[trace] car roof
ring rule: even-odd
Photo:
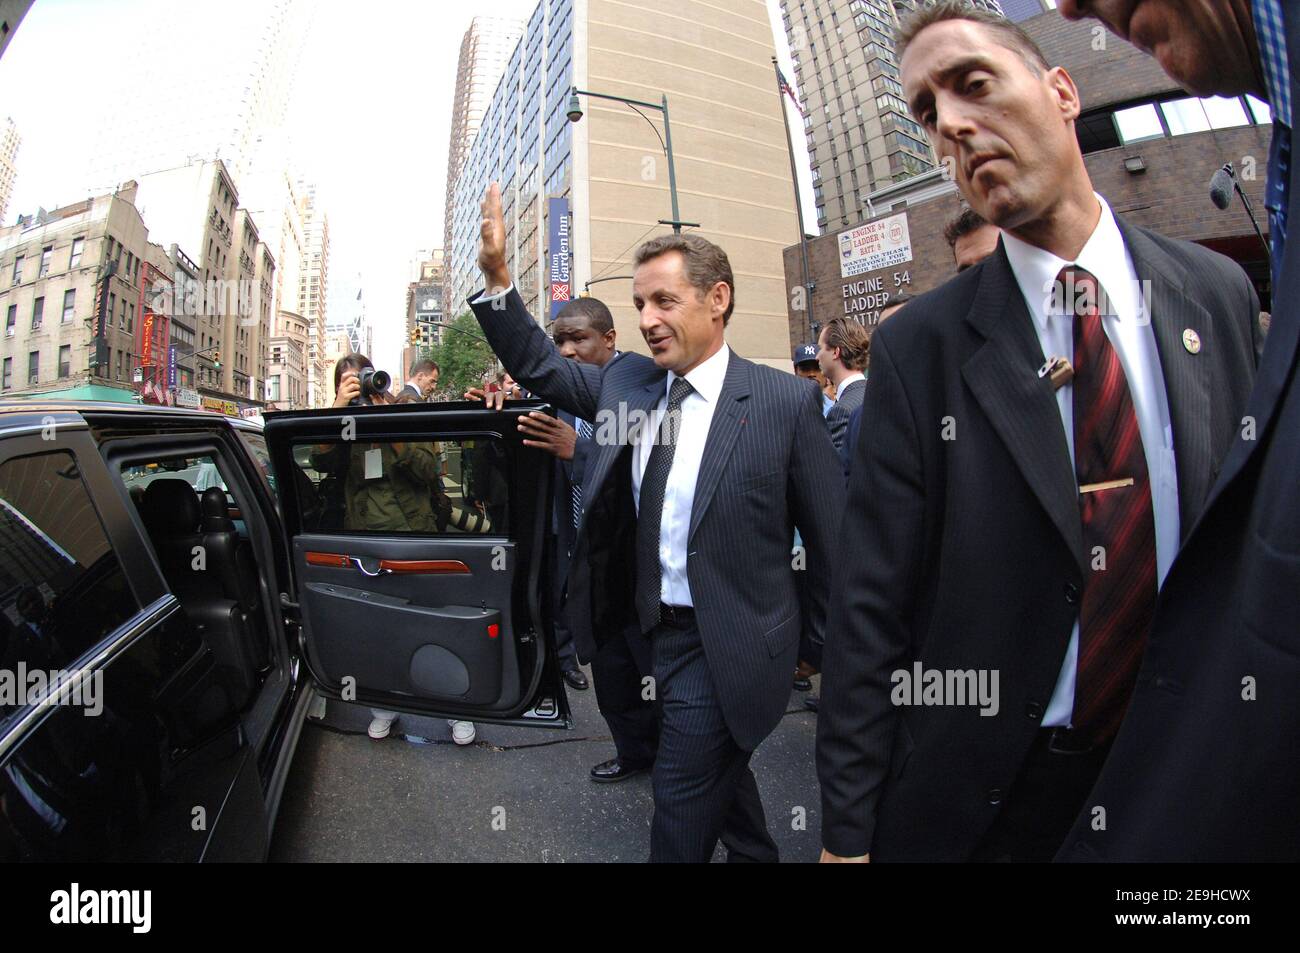
[[[120,422],[165,420],[172,423],[190,422],[205,426],[222,421],[235,428],[259,431],[263,428],[257,422],[233,417],[207,410],[153,405],[131,404],[100,401],[42,400],[38,399],[0,401],[0,430],[40,424],[49,416],[66,419],[70,417],[84,420],[114,418]]]

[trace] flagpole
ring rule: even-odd
[[[809,336],[809,340],[815,340],[812,299],[814,286],[810,278],[807,242],[803,219],[803,209],[792,138],[785,106],[786,87],[776,58],[774,55],[771,59],[776,76],[778,98],[781,108],[781,117],[785,129],[796,204],[803,284]]]

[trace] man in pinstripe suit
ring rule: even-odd
[[[706,862],[721,838],[732,861],[775,861],[777,857],[749,762],[753,751],[778,723],[789,698],[800,633],[805,627],[824,639],[830,558],[845,493],[815,384],[735,356],[724,342],[724,330],[734,308],[734,280],[725,252],[696,235],[664,236],[642,245],[636,256],[633,298],[651,357],[627,352],[600,369],[564,359],[528,314],[507,269],[499,187],[493,183],[485,199],[479,262],[489,289],[469,302],[494,350],[513,375],[535,393],[595,425],[595,447],[588,463],[566,610],[583,657],[633,620],[651,641],[655,684],[663,709],[660,747],[653,771],[652,861]],[[791,555],[793,526],[801,530],[806,554]],[[797,585],[800,570],[808,572],[807,586]]]

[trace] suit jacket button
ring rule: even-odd
[[[1080,592],[1079,587],[1072,583],[1067,583],[1064,590],[1067,603],[1073,606],[1078,605],[1080,600]]]
[[[988,800],[991,805],[998,805],[1002,802],[1003,793],[1001,789],[994,788],[988,791]]]
[[[1040,704],[1035,702],[1031,702],[1026,705],[1026,715],[1029,719],[1037,721],[1043,717],[1044,711],[1044,707]]]

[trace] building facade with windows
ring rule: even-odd
[[[17,155],[22,141],[12,118],[7,118],[0,126],[0,225],[4,225],[13,191],[17,169]]]
[[[431,347],[442,343],[443,335],[444,315],[443,306],[445,282],[445,266],[443,248],[429,251],[428,257],[419,262],[417,278],[408,285],[405,339],[409,345],[418,336],[417,347]],[[409,366],[402,369],[403,375],[409,370]]]
[[[0,394],[13,396],[69,390],[88,383],[120,388],[129,400],[139,353],[138,326],[146,265],[166,260],[166,251],[149,242],[149,233],[128,189],[29,217],[23,215],[15,225],[0,229],[0,311],[5,323],[0,345]],[[103,315],[102,347],[96,348],[97,317]]]
[[[465,310],[464,298],[482,282],[476,265],[481,197],[490,181],[502,185],[510,268],[520,293],[534,315],[545,322],[553,293],[570,296],[589,291],[611,305],[622,348],[645,350],[631,296],[632,256],[639,243],[671,229],[658,222],[672,218],[667,163],[661,142],[663,123],[658,111],[637,112],[623,103],[582,96],[583,117],[575,125],[567,117],[571,87],[654,103],[668,97],[681,217],[728,252],[737,281],[735,309],[727,340],[743,356],[788,368],[781,247],[799,235],[782,110],[771,62],[776,46],[763,0],[739,0],[725,4],[691,0],[616,2],[612,0],[543,0],[535,7],[495,89],[456,188],[452,241],[447,253],[453,315]],[[548,215],[568,203],[568,230],[556,241],[569,251],[568,266],[553,283],[548,260],[551,231],[563,231]]]
[[[462,39],[457,66],[448,153],[443,249],[451,248],[457,185],[495,87],[504,73],[510,56],[523,33],[523,22],[509,18],[475,17]],[[450,288],[443,288],[442,311],[449,314],[459,303],[452,303]]]
[[[934,156],[923,129],[912,119],[904,99],[893,35],[901,19],[920,5],[918,0],[781,0],[782,20],[789,42],[794,72],[792,81],[801,99],[819,229],[835,231],[874,213],[868,194],[933,168]],[[998,14],[1004,13],[998,0],[972,0],[976,5]]]
[[[282,310],[278,317],[279,322],[276,334],[269,341],[269,372],[267,380],[266,397],[268,410],[288,410],[309,409],[307,385],[308,324],[302,316],[292,312]]]
[[[1235,259],[1253,280],[1264,311],[1270,310],[1271,288],[1267,254],[1239,200],[1221,212],[1209,199],[1209,182],[1224,162],[1233,162],[1265,232],[1269,226],[1263,205],[1272,118],[1267,105],[1252,96],[1196,98],[1175,85],[1153,59],[1111,36],[1101,50],[1095,49],[1092,23],[1067,21],[1052,11],[1020,24],[1041,46],[1050,64],[1063,66],[1077,83],[1083,104],[1075,129],[1093,186],[1125,220],[1173,238],[1197,242]],[[956,268],[943,234],[944,225],[963,208],[956,186],[937,169],[876,191],[870,197],[876,213],[809,242],[810,277],[816,286],[810,315],[818,325],[838,315],[849,315],[873,330],[881,310],[900,290],[920,294],[954,277]],[[790,344],[814,339],[807,311],[789,309]],[[799,246],[793,245],[785,251],[787,283],[792,290],[802,283]],[[892,233],[901,240],[889,249],[896,262],[856,255],[855,248],[885,248]]]
[[[181,297],[183,316],[193,322],[197,345],[184,361],[192,367],[199,392],[215,400],[261,401],[266,372],[265,344],[270,335],[270,303],[265,294],[273,288],[275,263],[250,212],[242,206],[233,178],[222,161],[199,161],[139,177],[136,202],[157,241],[167,246],[176,245],[179,252],[196,266],[197,288]]]
[[[325,399],[332,389],[324,384],[333,366],[327,360],[325,345],[327,331],[330,245],[328,216],[317,200],[316,186],[299,179],[297,186],[298,210],[304,234],[302,265],[299,270],[299,288],[297,313],[307,321],[309,335],[307,366],[309,407],[327,407],[333,398]]]

